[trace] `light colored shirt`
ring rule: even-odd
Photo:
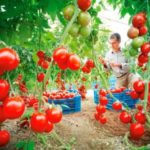
[[[129,65],[127,60],[123,54],[122,51],[114,52],[111,50],[108,52],[107,52],[105,57],[106,65],[104,65],[105,69],[109,71],[110,70],[112,70],[114,75],[118,78],[119,77],[120,77],[129,72]],[[110,63],[121,64],[121,67],[113,67],[109,64],[112,64]]]

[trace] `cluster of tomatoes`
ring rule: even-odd
[[[20,118],[23,114],[25,110],[25,104],[23,99],[19,96],[12,97],[8,96],[9,94],[9,84],[5,81],[3,79],[3,84],[1,81],[0,85],[0,89],[4,90],[5,87],[5,90],[3,94],[7,94],[6,97],[0,97],[1,104],[0,105],[0,123],[2,123],[8,119],[15,119]],[[10,138],[10,133],[6,130],[1,130],[0,133],[0,146],[4,146],[9,142]]]
[[[90,23],[91,21],[91,15],[86,11],[90,8],[91,4],[91,0],[78,0],[77,2],[78,6],[81,11],[79,14],[77,19],[76,22],[74,22],[69,31],[69,34],[74,37],[78,36],[79,34],[83,36],[84,37],[86,37],[90,35],[91,31]],[[70,20],[73,16],[75,12],[75,6],[73,4],[69,4],[71,5],[66,6],[63,11],[64,18],[68,20]]]
[[[146,15],[146,14],[142,12],[137,14],[132,18],[132,23],[133,27],[130,28],[128,32],[128,37],[132,39],[133,39],[133,40],[131,44],[132,48],[129,50],[129,54],[132,56],[136,56],[139,52],[138,48],[139,49],[140,47],[140,53],[138,57],[138,65],[141,67],[148,62],[148,55],[150,51],[150,42],[145,42],[144,38],[143,36],[147,34],[148,30],[147,26],[145,25],[147,20]]]
[[[17,78],[14,83],[18,85],[19,86],[19,90],[23,93],[27,93],[28,91],[27,87],[26,86],[26,82],[21,80],[23,79],[23,78],[22,74],[19,74]]]
[[[104,114],[106,111],[106,106],[108,103],[109,102],[106,96],[108,93],[108,91],[104,89],[100,89],[99,92],[99,103],[96,107],[95,119],[101,123],[101,124],[105,124],[107,121],[107,119],[104,115]],[[123,110],[122,109],[122,103],[120,101],[116,101],[112,104],[112,108],[117,111]],[[122,91],[126,88],[123,87],[121,88],[111,90],[111,92],[116,93],[124,92]]]
[[[144,81],[140,80],[136,81],[135,81],[133,85],[134,90],[133,90],[130,92],[130,96],[134,99],[136,99],[140,98],[140,100],[144,100],[144,96],[145,92],[144,93],[145,89],[145,85]],[[147,97],[148,100],[149,105],[150,103],[150,81],[149,83],[149,90],[148,99]]]
[[[94,115],[95,115],[95,119],[101,123],[101,124],[105,124],[107,122],[107,118],[104,116],[104,114],[106,111],[106,105],[108,104],[108,100],[106,96],[107,92],[106,90],[102,89],[100,89],[99,92],[99,102],[100,102],[96,107],[96,111]]]
[[[24,100],[26,107],[32,107],[36,110],[38,110],[38,101],[39,101],[35,96],[29,95],[27,96],[23,95],[20,97]]]
[[[62,79],[61,77],[61,73],[59,72],[57,75],[57,77],[55,81],[57,85],[57,88],[62,90],[66,90],[65,83]]]
[[[8,119],[16,119],[20,117],[21,117],[24,112],[25,108],[25,104],[23,99],[19,96],[14,97],[10,97],[7,95],[5,98],[0,99],[1,102],[0,107],[0,124],[7,120]],[[6,130],[1,130],[0,133],[0,147],[3,146],[4,146],[9,142],[10,138],[10,133]],[[1,90],[2,86],[6,88],[6,87],[7,86],[7,88],[4,93],[6,93],[7,90],[7,94],[8,94],[9,90],[8,86],[8,83],[5,82],[5,83],[3,83],[3,86],[1,82],[0,87]],[[7,84],[6,86],[5,84],[6,84]]]
[[[51,61],[51,57],[48,57],[44,52],[40,50],[40,51],[37,52],[37,55],[39,59],[38,62],[38,66],[42,67],[44,69],[48,69],[49,65],[49,64]],[[45,76],[44,72],[41,72],[37,74],[37,81],[39,82],[43,82]]]
[[[78,89],[78,91],[81,96],[82,100],[86,99],[87,89],[86,91],[86,86],[82,84]]]
[[[53,130],[54,126],[54,124],[59,123],[62,119],[62,111],[58,108],[49,108],[44,111],[40,112],[38,110],[33,113],[30,117],[30,119],[26,118],[22,118],[19,125],[24,128],[29,128],[29,125],[30,127],[33,132],[40,133],[49,133]]]
[[[147,120],[146,117],[145,113],[143,111],[143,106],[139,104],[137,104],[137,108],[135,112],[130,112],[126,110],[124,110],[124,107],[123,107],[121,102],[120,101],[116,101],[112,104],[112,108],[117,111],[120,111],[119,118],[122,123],[126,124],[130,124],[130,135],[132,139],[137,140],[141,138],[144,134],[145,130],[144,124],[145,125]],[[104,115],[104,114],[106,111],[106,105],[108,104],[108,100],[106,96],[108,93],[109,92],[103,89],[100,89],[99,92],[99,102],[101,103],[96,106],[96,111],[94,115],[96,120],[100,122],[101,124],[105,124],[107,122],[107,118]],[[137,81],[134,83],[134,87],[135,91],[134,92],[144,92],[144,83],[141,81]],[[133,96],[135,97],[133,98],[139,98],[137,97]],[[121,89],[124,90],[124,88]],[[130,92],[132,93],[134,91]],[[116,94],[116,91],[115,92]]]
[[[58,90],[60,91],[47,92],[43,95],[45,96],[52,100],[59,100],[66,99],[70,99],[75,97],[75,93],[70,92],[63,90]]]
[[[53,53],[53,58],[54,60],[57,64],[60,69],[65,70],[69,68],[70,69],[74,71],[78,70],[80,67],[80,57],[79,59],[78,55],[67,52],[69,51],[64,47],[60,47],[56,49],[55,49]]]
[[[87,74],[91,72],[91,71],[95,66],[95,64],[93,60],[92,59],[88,59],[84,65],[83,64],[82,71],[83,73],[87,73]]]
[[[21,117],[24,112],[25,108],[25,104],[23,100],[20,96],[13,96],[15,97],[9,96],[9,94],[10,86],[7,80],[1,79],[0,80],[0,124],[2,124],[5,120],[10,119],[15,119]],[[4,72],[9,71],[11,71],[17,68],[19,64],[20,60],[18,54],[12,49],[8,48],[4,48],[0,50],[0,68],[1,76]],[[0,130],[0,147],[3,146],[4,146],[9,142],[10,138],[10,133],[6,130]]]
[[[44,112],[39,112],[37,111],[33,113],[30,119],[30,126],[32,131],[39,133],[49,133],[53,130],[54,126],[54,124],[59,123],[62,119],[62,111],[60,109],[56,108],[53,108],[49,109],[49,108]]]

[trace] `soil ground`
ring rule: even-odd
[[[48,138],[47,143],[47,148],[43,148],[45,147],[39,143],[41,142],[36,142],[36,146],[35,150],[51,150],[49,149],[55,150],[64,149],[69,150],[69,149],[63,148],[61,146],[63,140],[66,144],[71,138],[75,138],[75,143],[71,146],[70,150],[128,150],[130,149],[124,144],[123,140],[125,133],[129,130],[129,126],[121,123],[120,122],[118,118],[119,113],[111,111],[107,111],[106,114],[107,119],[108,117],[108,122],[104,125],[102,125],[94,119],[95,105],[93,101],[93,96],[89,95],[86,101],[82,101],[82,111],[77,113],[65,115],[64,114],[62,122],[55,126],[55,132],[59,135],[61,139],[57,140],[52,136]],[[5,150],[15,150],[15,144],[18,140],[27,138],[29,134],[29,130],[25,129],[21,130],[17,125],[16,126],[17,122],[16,120],[12,121],[6,121],[4,128],[9,130],[11,134],[11,142],[4,148],[0,148],[0,149]],[[149,143],[150,143],[150,132],[148,132],[144,138],[137,142],[132,141],[138,145],[143,145]]]

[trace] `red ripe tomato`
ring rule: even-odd
[[[10,140],[10,133],[6,130],[1,130],[0,133],[0,147],[2,147],[8,144]]]
[[[106,96],[107,92],[105,89],[100,89],[99,94],[99,96]]]
[[[68,60],[67,64],[68,62],[68,67],[72,70],[78,70],[80,67],[80,59],[77,55],[73,54],[71,54],[68,59]]]
[[[0,105],[0,123],[4,122],[6,119],[3,112],[3,105]]]
[[[100,117],[98,112],[96,112],[95,111],[94,116],[97,121],[99,121],[99,117]]]
[[[144,25],[146,21],[146,20],[143,15],[139,14],[137,14],[133,17],[132,22],[133,26],[139,28],[143,26],[144,26]]]
[[[141,46],[141,52],[145,54],[148,54],[150,51],[150,43],[147,42],[145,43]]]
[[[41,66],[43,62],[44,60],[45,62],[44,58],[40,58],[38,61],[38,65]]]
[[[45,54],[44,52],[40,50],[40,51],[37,52],[37,56],[40,58],[44,58]]]
[[[18,97],[10,97],[6,98],[3,104],[3,112],[5,117],[9,119],[15,119],[21,117],[21,116],[24,112],[25,108],[25,104],[23,99],[21,97],[17,96]]]
[[[126,124],[131,122],[132,121],[132,117],[131,116],[128,112],[124,111],[121,112],[119,117],[121,122]]]
[[[140,111],[144,110],[143,109],[143,106],[141,104],[137,104],[136,108]]]
[[[145,124],[146,122],[146,115],[141,112],[137,112],[135,115],[135,118],[138,123]]]
[[[103,96],[102,95],[99,99],[101,105],[107,105],[108,104],[108,100],[107,97]]]
[[[116,110],[117,111],[122,110],[122,104],[119,102],[114,102],[112,106],[114,110]]]
[[[53,130],[54,126],[50,121],[47,121],[47,123],[44,131],[47,133],[51,132]]]
[[[140,100],[144,100],[144,91],[140,93],[139,96]]]
[[[89,9],[91,5],[91,0],[78,0],[77,3],[78,3],[78,7],[83,11],[85,11]]]
[[[106,107],[103,105],[98,104],[96,107],[97,112],[100,114],[107,112],[106,111]]]
[[[99,117],[99,121],[101,124],[105,124],[107,122],[107,118],[104,116],[102,115]]]
[[[133,87],[136,92],[140,92],[139,93],[144,91],[145,87],[145,85],[143,81],[142,80],[138,80],[134,82]]]
[[[92,59],[88,59],[86,63],[86,66],[90,68],[94,68],[95,66],[95,64],[93,60]]]
[[[141,53],[138,57],[138,62],[143,64],[148,62],[148,55],[147,55],[143,53]]]
[[[139,62],[138,61],[138,66],[141,67],[143,67],[144,64]]]
[[[139,98],[139,94],[134,90],[133,89],[130,93],[131,98],[134,99],[138,99]]]
[[[0,100],[2,100],[8,96],[10,87],[9,83],[5,80],[1,79],[0,80]]]
[[[62,70],[66,70],[68,67],[68,66],[67,62],[57,62],[58,67]]]
[[[35,132],[40,132],[38,133],[44,132],[47,124],[48,124],[48,120],[45,114],[41,112],[37,112],[35,113],[31,116],[30,121],[31,129]]]
[[[87,74],[91,72],[91,71],[90,67],[89,69],[86,65],[82,67],[82,72],[87,73]]]
[[[61,63],[66,62],[68,58],[68,53],[67,49],[63,47],[58,47],[60,48],[55,49],[53,53],[53,57],[54,61],[58,62],[59,61]]]
[[[59,123],[62,119],[62,111],[57,108],[53,108],[51,109],[47,109],[46,112],[48,120],[52,123]]]
[[[2,48],[4,49],[0,49],[0,68],[2,68],[5,72],[5,70],[8,71],[14,70],[19,64],[20,60],[18,55],[13,49],[7,48]]]
[[[145,35],[148,31],[148,30],[146,26],[143,26],[139,28],[139,35],[141,36]]]
[[[49,62],[44,60],[41,62],[41,67],[44,69],[48,69],[49,65]]]
[[[132,139],[137,140],[141,138],[144,134],[145,130],[143,125],[139,123],[132,123],[130,126],[130,134]]]
[[[41,73],[39,73],[37,74],[37,78],[38,82],[43,82],[45,75],[42,71]]]
[[[145,12],[141,12],[137,14],[140,15],[146,20],[147,20],[146,13]]]

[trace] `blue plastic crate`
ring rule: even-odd
[[[138,99],[132,99],[130,95],[129,95],[126,93],[130,91],[128,90],[126,90],[120,93],[112,93],[114,97],[115,97],[124,105],[122,106],[128,107],[132,109],[135,108],[135,105],[138,101]],[[108,105],[107,103],[106,108],[112,110],[112,108],[113,110],[112,105],[115,101],[108,93],[106,96],[108,100]],[[94,103],[97,104],[99,103],[99,99],[98,90],[95,89],[94,92]]]
[[[60,105],[62,107],[63,113],[64,114],[74,113],[77,112],[81,111],[81,96],[79,94],[75,94],[77,95],[73,98],[68,99],[54,100],[48,99],[48,101],[50,104],[54,103],[56,105]]]

